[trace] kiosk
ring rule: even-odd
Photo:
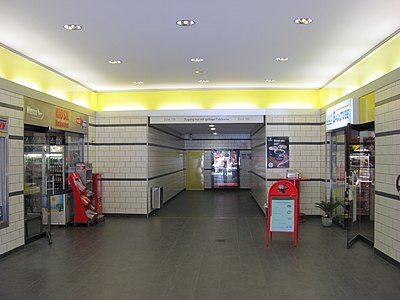
[[[268,200],[267,222],[266,235],[266,248],[269,244],[269,239],[272,239],[272,232],[288,234],[293,234],[294,238],[294,246],[296,247],[298,243],[298,226],[299,204],[299,196],[297,188],[292,182],[285,180],[280,180],[272,185],[269,191]]]

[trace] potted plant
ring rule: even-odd
[[[332,224],[332,214],[335,209],[342,204],[339,202],[334,202],[322,201],[318,203],[313,204],[315,205],[314,206],[321,209],[324,213],[324,214],[321,219],[322,221],[322,225],[325,227],[330,227]]]

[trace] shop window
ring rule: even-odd
[[[6,156],[7,158],[6,149],[6,138],[1,136],[0,137],[0,228],[3,228],[8,226],[8,199],[7,176],[7,163]]]

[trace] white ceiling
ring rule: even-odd
[[[156,89],[270,88],[300,89],[320,88],[358,59],[400,28],[400,0],[297,0],[249,0],[245,1],[219,0],[192,1],[188,0],[148,0],[144,1],[122,0],[73,0],[65,1],[43,0],[28,1],[16,0],[0,0],[0,43],[25,55],[63,74],[95,91],[149,90]],[[293,20],[299,17],[309,17],[315,19],[311,25],[295,25]],[[190,27],[179,27],[174,23],[180,19],[192,19],[197,23]],[[80,24],[84,28],[79,31],[66,31],[63,24]],[[202,57],[205,61],[201,63],[189,62],[192,57]],[[286,62],[275,62],[277,56],[285,56],[290,59]],[[123,64],[111,65],[107,62],[112,59],[119,59]],[[194,70],[206,70],[204,75],[196,75]],[[198,79],[208,79],[209,83],[198,83]],[[264,79],[276,79],[275,83],[266,83]],[[144,81],[143,85],[134,85],[133,81]]]

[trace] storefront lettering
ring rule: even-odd
[[[56,119],[60,119],[62,120],[69,121],[69,114],[68,116],[69,112],[68,111],[60,108],[56,108]]]

